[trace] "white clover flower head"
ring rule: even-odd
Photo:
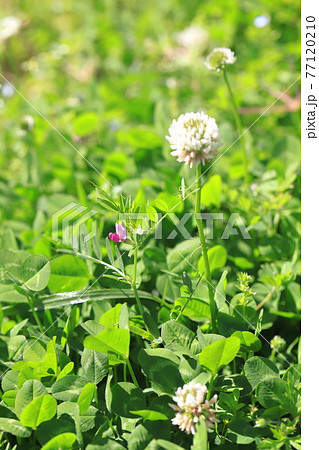
[[[183,408],[194,408],[199,404],[203,403],[205,396],[207,392],[207,387],[198,383],[194,383],[193,381],[184,385],[183,388],[179,387],[176,392],[176,394],[172,399],[177,403],[178,407]]]
[[[219,130],[217,125],[215,119],[202,112],[195,113],[191,112],[179,116],[177,120],[174,119],[169,129],[169,136],[166,136],[172,150],[171,155],[177,156],[177,162],[184,162],[192,167],[194,165],[203,164],[212,159],[218,154],[217,149],[221,146]]]
[[[219,72],[224,68],[226,64],[234,64],[237,58],[235,56],[234,52],[232,51],[228,48],[215,48],[207,57],[205,60],[204,64],[209,70],[213,70]]]
[[[214,395],[210,401],[206,400],[205,399],[207,392],[207,387],[193,381],[178,388],[173,399],[178,405],[169,405],[177,412],[175,417],[171,420],[173,424],[179,426],[180,429],[188,434],[196,434],[195,426],[201,417],[204,418],[206,425],[209,429],[214,427],[214,422],[218,421],[215,416],[215,411],[211,405],[217,401],[217,395]]]

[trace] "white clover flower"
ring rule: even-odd
[[[12,36],[17,34],[21,27],[22,23],[21,19],[18,18],[13,16],[7,16],[9,17],[2,18],[0,21],[0,41],[3,41],[7,39]]]
[[[286,345],[286,341],[282,338],[280,336],[276,335],[276,337],[275,335],[271,341],[270,340],[271,348],[272,348],[278,351],[282,351],[285,347]]]
[[[205,396],[207,392],[207,387],[198,383],[190,382],[189,384],[185,384],[183,388],[179,387],[176,392],[176,394],[172,399],[177,403],[178,407],[183,408],[194,408],[199,404],[203,403]]]
[[[207,68],[211,70],[214,70],[218,72],[225,67],[226,64],[234,64],[237,58],[235,56],[234,52],[232,51],[228,48],[215,48],[207,57],[204,63]]]
[[[203,28],[197,25],[191,25],[180,32],[176,36],[176,40],[179,45],[185,48],[190,49],[203,49],[207,45],[209,38],[209,33]]]
[[[208,161],[214,158],[217,154],[217,150],[221,145],[219,131],[218,127],[214,118],[210,117],[202,111],[198,113],[188,113],[180,115],[177,120],[174,119],[168,131],[171,136],[166,136],[172,150],[171,155],[177,156],[177,162],[184,162],[192,167],[194,163],[196,166],[200,163],[204,164]]]
[[[214,428],[214,422],[218,421],[215,416],[215,410],[210,406],[217,401],[217,395],[214,395],[210,401],[204,399],[207,393],[207,387],[193,381],[183,386],[178,388],[173,399],[178,404],[176,405],[169,404],[177,412],[176,415],[172,420],[172,424],[179,426],[180,429],[188,434],[196,434],[195,426],[201,417],[204,418],[207,428]]]

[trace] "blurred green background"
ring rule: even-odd
[[[237,55],[237,63],[229,69],[229,75],[239,106],[260,106],[260,113],[243,115],[244,127],[249,126],[268,105],[299,76],[299,1],[285,0],[280,2],[243,0],[187,1],[165,0],[148,2],[111,0],[82,2],[72,0],[35,2],[15,0],[1,3],[0,50],[1,72],[91,163],[101,173],[115,185],[121,183],[124,193],[136,193],[143,185],[143,178],[152,180],[154,186],[145,186],[146,191],[164,187],[173,193],[180,182],[177,171],[191,180],[194,175],[181,167],[169,154],[169,148],[165,138],[171,119],[184,112],[203,110],[216,118],[224,136],[223,151],[237,137],[222,77],[207,70],[203,64],[204,57],[216,46],[231,47]],[[30,225],[35,217],[37,201],[44,195],[67,194],[79,197],[82,190],[87,194],[90,190],[89,179],[101,185],[103,180],[29,105],[2,80],[0,111],[1,205],[4,209],[1,220],[18,220]],[[299,158],[299,113],[277,112],[273,110],[254,125],[249,136],[252,166],[273,167],[281,177],[289,163]],[[224,179],[240,177],[242,173],[236,143],[214,168]],[[21,132],[21,122],[24,115],[31,115],[36,123],[31,133]],[[298,82],[288,94],[294,98],[299,94]],[[13,18],[10,23],[12,35],[8,37],[8,22],[5,18]]]

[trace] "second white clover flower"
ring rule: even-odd
[[[207,68],[218,72],[225,68],[225,65],[230,64],[234,64],[237,58],[235,56],[234,52],[228,48],[215,48],[207,57],[204,63]]]
[[[196,430],[195,427],[201,417],[205,420],[206,427],[209,429],[213,428],[214,422],[218,422],[215,416],[215,410],[211,406],[218,400],[216,395],[209,401],[205,399],[207,392],[207,387],[193,381],[178,388],[173,399],[178,405],[170,405],[176,412],[176,416],[172,419],[172,423],[188,434],[195,434]]]

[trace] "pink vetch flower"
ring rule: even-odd
[[[205,420],[206,427],[211,430],[214,426],[214,422],[219,422],[215,415],[216,410],[211,407],[217,400],[217,395],[214,395],[210,401],[204,399],[207,393],[207,386],[191,381],[190,383],[184,385],[182,389],[180,386],[177,390],[173,399],[178,405],[169,405],[177,412],[175,417],[172,419],[172,423],[179,426],[180,429],[188,434],[192,433],[194,435],[196,431],[195,426],[201,417]]]
[[[112,240],[117,243],[126,241],[127,237],[126,229],[124,224],[122,221],[122,224],[120,224],[116,223],[116,233],[114,233],[110,232],[108,237]]]

